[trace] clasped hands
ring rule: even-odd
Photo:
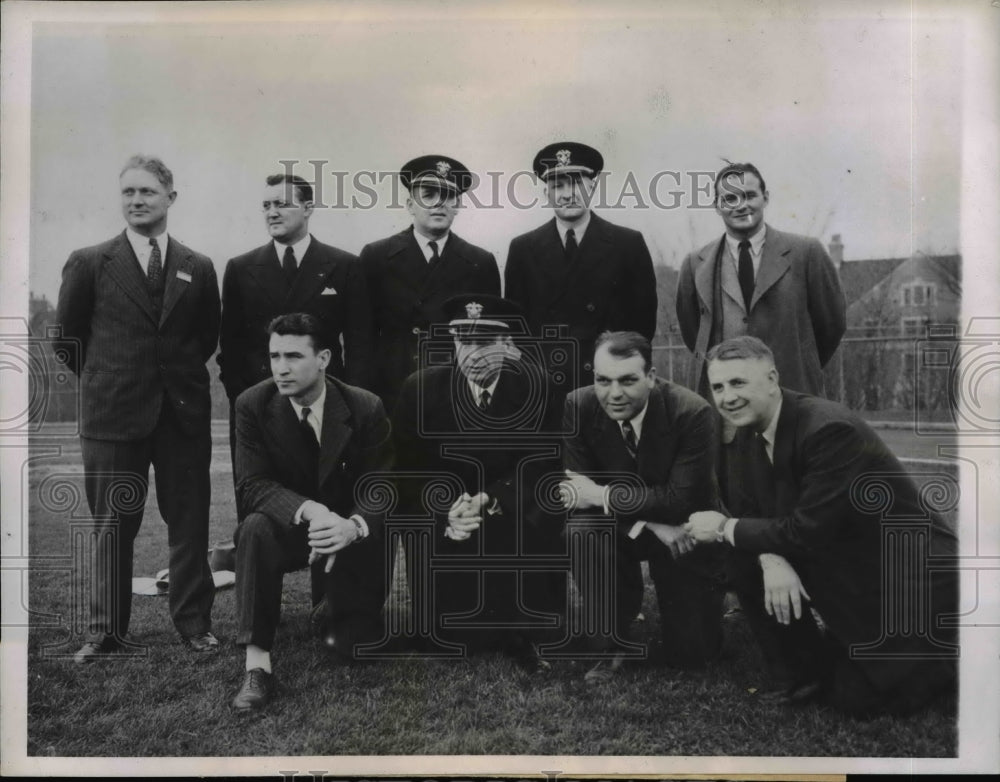
[[[484,510],[490,501],[490,497],[484,492],[480,492],[474,496],[464,493],[453,503],[448,514],[448,525],[444,534],[452,540],[461,541],[469,539],[474,531],[479,529],[482,523]]]
[[[301,516],[302,521],[308,524],[308,538],[311,549],[309,559],[310,566],[322,557],[326,557],[324,569],[328,574],[332,569],[336,553],[358,539],[359,535],[357,527],[353,520],[341,516],[321,503],[308,500],[303,506]]]

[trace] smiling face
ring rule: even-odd
[[[545,188],[549,206],[554,209],[556,216],[565,221],[572,223],[578,221],[588,212],[590,203],[595,187],[595,182],[592,178],[580,175],[557,175],[548,179]]]
[[[454,339],[457,363],[463,375],[479,386],[484,388],[490,385],[499,373],[507,356],[511,354],[511,341],[509,336],[487,335],[464,335]]]
[[[725,177],[719,184],[719,190],[716,196],[716,210],[724,222],[727,232],[739,239],[748,238],[757,232],[764,218],[764,211],[769,199],[768,192],[762,188],[759,178],[751,172],[734,172]]]
[[[315,350],[312,336],[290,334],[282,335],[274,333],[270,336],[269,347],[270,361],[272,374],[279,392],[283,396],[290,397],[300,405],[311,405],[319,396],[324,381],[324,374],[331,357],[331,351],[327,349]]]
[[[448,231],[457,214],[461,198],[456,192],[430,187],[415,187],[406,203],[408,211],[412,217],[415,230],[425,237],[432,239],[440,238]]]
[[[598,401],[609,417],[616,421],[632,420],[644,408],[652,390],[655,386],[655,368],[651,367],[647,370],[643,356],[637,353],[626,357],[613,356],[606,347],[602,346],[596,351],[594,359],[594,386]]]
[[[777,371],[772,363],[765,359],[744,359],[714,360],[708,363],[707,376],[714,401],[722,416],[736,427],[752,427],[754,431],[762,432],[767,428],[777,409],[781,396]]]
[[[268,232],[272,238],[283,244],[293,244],[304,238],[308,232],[308,222],[314,208],[311,201],[301,202],[292,183],[283,182],[266,187],[262,201],[262,208]]]
[[[129,226],[138,233],[144,236],[156,236],[163,232],[166,228],[168,210],[176,198],[176,192],[168,190],[152,172],[139,168],[132,168],[123,172],[120,178],[120,183],[123,214]]]

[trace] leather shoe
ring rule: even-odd
[[[112,637],[106,637],[99,641],[91,641],[84,643],[80,649],[75,653],[73,659],[75,664],[84,664],[107,658],[119,654],[122,650],[122,645]]]
[[[525,673],[531,676],[545,674],[551,669],[551,664],[540,656],[536,644],[528,642],[508,650],[507,654],[519,668]]]
[[[610,660],[604,659],[597,662],[584,676],[584,682],[589,685],[595,685],[605,683],[614,678],[623,668],[625,659],[623,654],[619,652],[614,655]]]
[[[275,690],[275,676],[261,668],[255,668],[246,672],[241,689],[233,699],[231,704],[233,708],[239,711],[248,711],[263,708],[273,699]]]
[[[815,699],[822,693],[822,682],[818,680],[809,680],[790,685],[786,688],[764,692],[761,696],[761,701],[787,706],[803,705]]]
[[[184,643],[194,652],[200,654],[217,654],[220,649],[220,643],[216,637],[210,632],[202,633],[183,637]]]

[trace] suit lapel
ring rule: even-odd
[[[119,237],[115,245],[109,249],[105,256],[107,260],[105,267],[110,275],[124,291],[155,324],[155,315],[153,306],[142,270],[128,240],[123,232]]]
[[[422,289],[426,281],[427,273],[427,262],[413,234],[412,227],[396,235],[393,247],[389,251],[387,255],[395,276],[399,278],[409,286],[415,289]]]
[[[292,305],[312,299],[321,288],[336,263],[330,254],[323,252],[323,247],[313,237],[307,251],[300,264],[294,283],[287,295],[287,303]]]
[[[301,473],[305,475],[311,475],[313,468],[303,442],[298,420],[289,399],[276,392],[267,405],[268,428],[280,450],[286,455],[288,459],[297,465]]]
[[[637,473],[637,465],[627,450],[620,426],[616,421],[611,419],[597,402],[594,418],[591,424],[594,434],[596,447],[595,452],[603,454],[606,466],[609,471],[629,473]]]
[[[469,266],[465,251],[466,243],[462,239],[452,232],[447,241],[440,259],[436,265],[428,270],[423,279],[423,293],[428,296],[440,290],[452,288],[454,282],[464,276]],[[423,257],[418,246],[418,251],[423,259]]]
[[[732,255],[724,237],[720,246],[720,267],[721,289],[724,294],[730,297],[739,308],[746,311],[746,307]]]
[[[327,379],[326,384],[326,398],[324,406],[321,445],[319,460],[319,486],[323,486],[337,466],[340,457],[349,441],[353,431],[349,424],[351,416],[350,411],[339,389]]]
[[[786,241],[781,233],[767,226],[761,263],[758,272],[751,304],[751,309],[767,291],[771,287],[789,270],[791,263],[790,257],[791,245]]]
[[[773,451],[773,466],[772,470],[774,487],[775,511],[778,516],[791,512],[797,493],[797,471],[795,461],[795,440],[799,411],[796,396],[782,389],[782,405],[775,434],[775,441]]]
[[[555,218],[554,218],[544,226],[538,237],[534,261],[539,267],[541,272],[548,280],[547,290],[549,303],[554,303],[567,293],[569,287],[568,282],[574,266],[565,263],[565,249],[559,235]],[[582,244],[578,249],[578,261],[582,248]]]
[[[190,251],[172,238],[168,238],[167,257],[166,269],[169,274],[166,285],[160,319],[161,326],[165,323],[171,311],[179,299],[190,286],[193,280],[193,263]]]
[[[273,303],[276,307],[280,307],[285,301],[289,288],[287,280],[281,268],[273,243],[270,242],[257,250],[254,257],[247,268],[248,273],[254,278],[259,288]]]
[[[716,245],[711,245],[703,249],[699,257],[699,263],[695,273],[695,287],[702,303],[710,312],[714,312],[714,301],[716,270],[717,262],[720,258],[720,254],[725,252],[723,236]]]
[[[671,435],[668,425],[666,407],[661,391],[661,387],[658,383],[650,395],[645,416],[643,420],[641,435],[639,439],[637,453],[637,471],[642,478],[658,482],[662,480],[655,475],[658,471],[662,472],[672,461],[670,454],[664,452],[668,450],[668,439]]]

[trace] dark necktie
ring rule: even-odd
[[[574,260],[578,247],[574,229],[570,228],[566,233],[564,254],[566,262],[571,262]]]
[[[747,313],[749,313],[754,287],[754,273],[749,241],[744,240],[739,243],[738,277]]]
[[[282,263],[282,269],[289,284],[293,284],[297,271],[297,265],[295,255],[291,246],[286,246]]]
[[[303,407],[301,412],[300,425],[304,439],[308,448],[311,457],[318,455],[319,449],[319,443],[315,431],[308,420],[311,411],[311,407]]]
[[[162,271],[162,260],[159,246],[155,239],[150,238],[149,242],[151,247],[151,251],[148,263],[147,272],[147,277],[150,284],[155,287],[159,284]]]
[[[490,393],[487,389],[483,389],[479,398],[478,406],[480,410],[484,412],[488,410],[491,401],[491,397]]]
[[[631,421],[623,421],[621,425],[622,432],[626,447],[632,459],[635,460],[637,456],[637,438]]]
[[[774,474],[772,464],[766,450],[766,442],[763,436],[759,434],[754,434],[751,455],[753,462],[751,473],[753,480],[758,506],[758,511],[765,516],[773,515],[775,506],[775,495]]]
[[[440,259],[437,242],[433,240],[428,243],[428,245],[432,251],[432,255],[428,262],[430,266],[434,266]]]

